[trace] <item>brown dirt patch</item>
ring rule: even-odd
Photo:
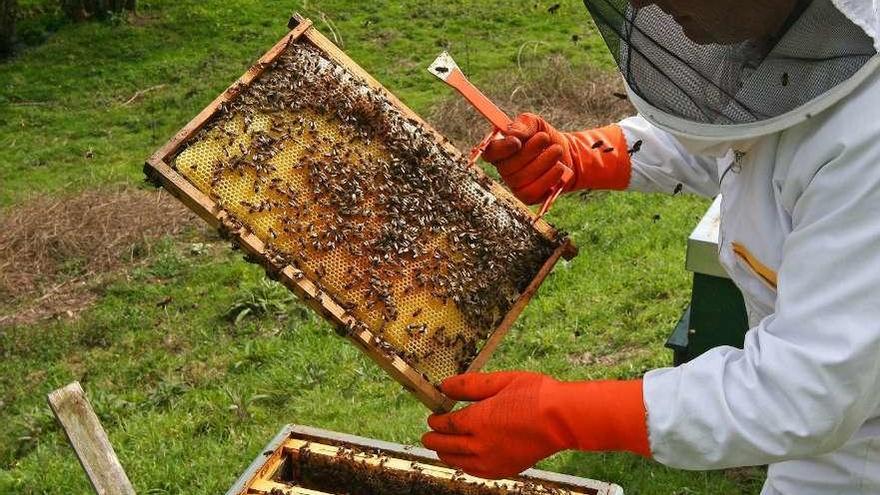
[[[620,349],[603,354],[596,352],[596,353],[587,351],[579,354],[573,354],[568,356],[568,360],[571,364],[579,366],[586,366],[599,365],[605,367],[614,366],[626,361],[631,361],[650,352],[643,349],[632,347],[625,347]]]
[[[153,24],[159,20],[160,16],[155,13],[130,13],[126,18],[126,20],[130,25],[138,27],[142,27],[147,26]]]
[[[635,113],[629,102],[616,96],[625,92],[619,73],[583,66],[572,66],[564,57],[554,56],[543,62],[513,70],[481,88],[497,104],[511,116],[526,112],[539,114],[561,130],[578,130],[607,125]],[[462,150],[467,151],[481,140],[489,130],[489,124],[461,97],[456,94],[440,105],[430,115],[430,121]]]
[[[732,468],[723,470],[724,476],[741,487],[745,489],[752,487],[760,487],[767,474],[767,470],[765,466],[757,466],[751,467]]]
[[[41,197],[0,212],[0,300],[15,310],[10,314],[0,314],[0,325],[25,324],[47,317],[56,316],[73,317],[97,297],[91,291],[102,275],[132,264],[149,255],[156,240],[166,235],[175,235],[203,224],[174,198],[164,192],[124,187],[91,190],[55,198]]]

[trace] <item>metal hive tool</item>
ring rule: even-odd
[[[296,18],[298,25],[255,65],[147,162],[146,174],[173,193],[240,246],[274,278],[284,282],[434,411],[447,410],[453,405],[435,386],[444,378],[481,367],[558,258],[576,254],[572,244],[543,221],[534,224],[529,210],[467,162],[458,152],[304,20]]]

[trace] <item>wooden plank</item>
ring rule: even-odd
[[[284,453],[283,449],[277,449],[267,458],[255,476],[258,479],[274,479],[279,470],[288,456]]]
[[[63,427],[69,441],[72,446],[96,493],[100,495],[133,495],[135,492],[110,443],[109,439],[79,383],[74,382],[49,394],[48,401],[53,412]]]
[[[499,325],[487,340],[474,360],[468,368],[467,372],[479,371],[488,361],[496,349],[539,288],[545,279],[550,273],[560,258],[566,253],[568,240],[562,246],[558,247],[552,255],[546,261],[542,267],[505,316]]]

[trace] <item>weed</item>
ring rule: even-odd
[[[19,459],[23,457],[36,447],[39,441],[47,434],[58,430],[54,417],[48,407],[39,407],[35,406],[21,413],[15,422],[15,426],[14,431],[18,432],[13,445],[6,446],[3,450],[10,449],[12,450],[5,455],[11,455],[11,460]]]
[[[265,394],[244,395],[227,387],[224,389],[228,398],[231,402],[227,409],[235,413],[237,419],[242,422],[252,419],[251,408],[258,402],[270,398],[270,396]]]
[[[249,287],[240,292],[237,298],[225,313],[226,318],[236,326],[249,317],[260,318],[268,316],[279,316],[285,314],[294,302],[294,296],[279,283],[264,278],[257,285]]]
[[[79,336],[78,343],[87,348],[106,348],[110,346],[111,340],[108,334],[108,329],[99,325],[86,325],[81,332]]]
[[[236,361],[231,364],[230,371],[238,373],[242,373],[248,370],[257,369],[269,359],[265,346],[258,346],[256,341],[249,341],[245,343],[244,348]]]
[[[151,261],[152,261],[148,267],[147,272],[155,278],[168,280],[180,276],[182,272],[188,268],[189,262],[175,249],[170,246],[166,246],[166,249],[162,249]]]
[[[199,242],[201,243],[194,243],[190,245],[189,253],[194,256],[202,256],[206,254],[208,250],[207,244]]]
[[[311,389],[321,385],[328,373],[326,369],[318,363],[308,362],[305,367],[303,375],[301,377],[301,387],[305,389]]]
[[[166,409],[172,406],[184,394],[189,390],[189,386],[183,382],[177,381],[162,381],[159,385],[152,390],[146,398],[146,402],[150,407],[158,409]]]

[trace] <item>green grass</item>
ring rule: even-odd
[[[0,162],[0,206],[9,205],[26,196],[65,187],[80,188],[95,182],[139,181],[140,163],[238,76],[285,32],[289,11],[274,3],[252,1],[231,3],[216,1],[204,2],[141,2],[144,19],[133,24],[95,23],[62,26],[45,43],[0,66],[0,148],[5,150]],[[461,0],[447,2],[387,1],[365,2],[354,8],[346,1],[325,0],[296,8],[313,17],[321,28],[319,13],[324,11],[338,28],[348,53],[417,111],[423,111],[447,94],[424,69],[442,48],[452,49],[478,81],[491,83],[492,74],[515,67],[520,47],[527,43],[523,57],[540,57],[550,53],[565,53],[576,59],[592,60],[604,54],[587,21],[583,7],[571,0],[554,16],[541,3],[511,10],[498,3]],[[129,106],[121,105],[138,91],[163,84],[167,85],[146,95],[142,102]],[[575,46],[570,37],[575,34],[586,40]]]
[[[216,493],[226,490],[281,426],[292,422],[414,444],[425,429],[426,410],[319,319],[288,300],[283,290],[262,285],[263,273],[220,244],[200,253],[182,240],[163,240],[147,263],[101,287],[99,301],[78,320],[0,329],[0,493],[82,493],[89,489],[82,471],[46,406],[44,394],[77,378],[83,383],[139,493]],[[134,23],[115,22],[69,25],[47,15],[54,34],[0,68],[0,207],[14,205],[31,196],[109,183],[141,181],[140,163],[284,33],[288,11],[271,2],[210,2],[141,1],[143,19]],[[690,277],[684,270],[684,240],[707,204],[699,199],[599,193],[587,201],[567,197],[553,210],[552,221],[572,233],[582,252],[575,261],[558,266],[503,344],[489,368],[538,370],[569,379],[637,376],[672,359],[662,345],[688,299]],[[489,84],[502,71],[515,69],[519,52],[532,59],[560,52],[576,62],[608,65],[609,61],[578,0],[565,0],[555,16],[546,11],[552,2],[509,3],[462,0],[444,2],[326,0],[292,5],[312,16],[323,30],[319,9],[335,23],[351,56],[422,114],[448,95],[423,69],[442,48],[450,48],[481,84]],[[540,467],[620,483],[630,494],[753,493],[761,483],[748,476],[675,471],[628,455],[563,454],[543,463]],[[130,106],[121,105],[137,91],[166,83]],[[258,308],[234,322],[243,307]]]

